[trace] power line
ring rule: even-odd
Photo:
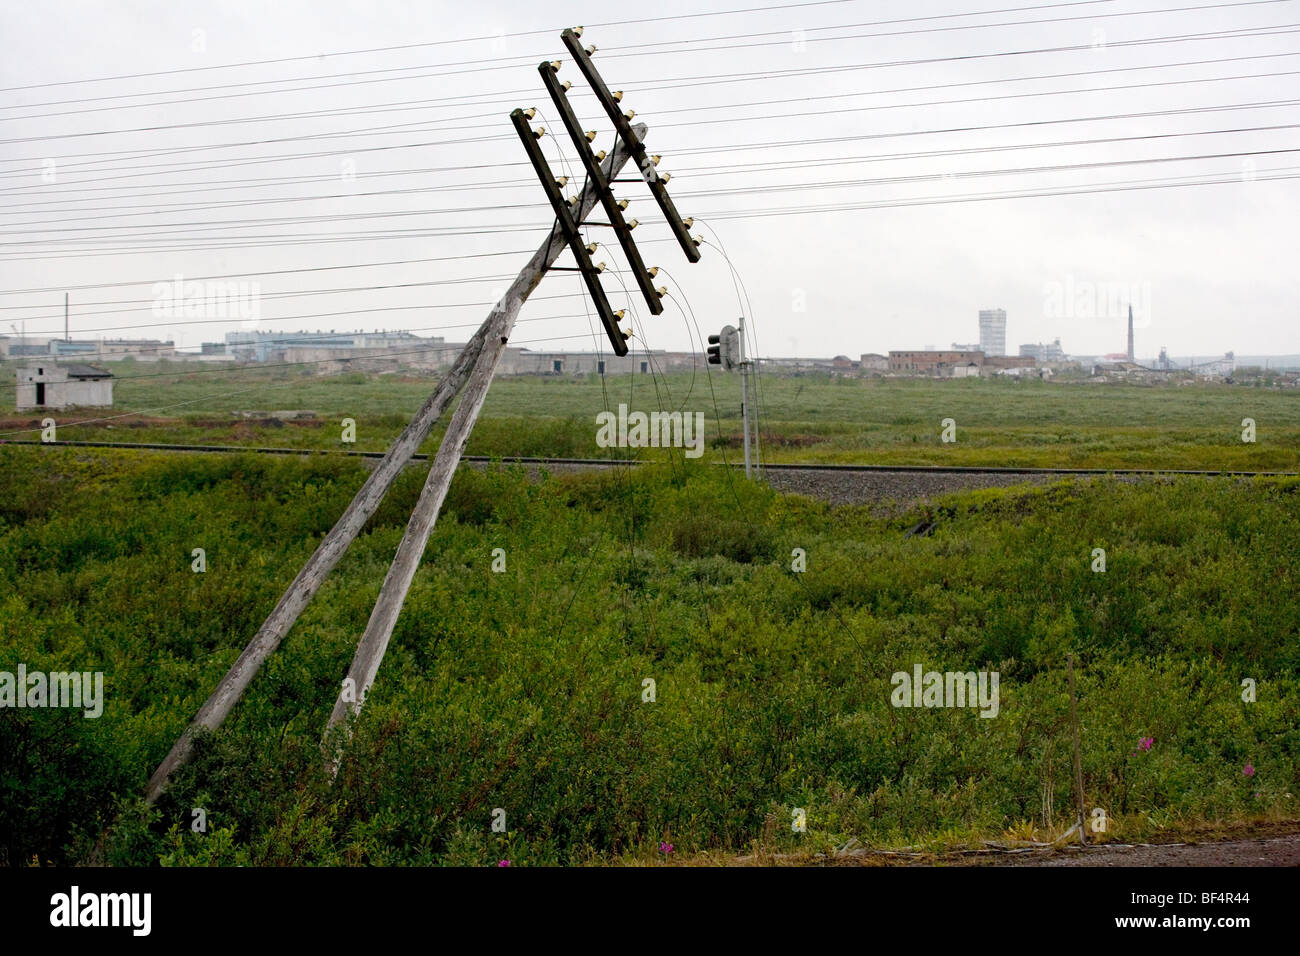
[[[237,166],[257,165],[283,161],[345,155],[356,155],[404,149],[498,141],[510,137],[503,135],[451,140],[407,143],[347,150],[328,150],[321,152],[297,153],[219,161],[211,163],[193,162],[142,165],[126,167],[128,171],[119,175],[78,181],[78,185],[89,183],[120,180],[155,174],[172,175],[170,171],[183,172],[213,169],[227,169]],[[898,65],[899,60],[890,63],[858,65],[847,67],[816,68],[809,71],[787,71],[763,75],[747,74],[742,75],[746,80],[770,78],[780,78],[791,72],[806,72],[819,74],[828,71],[854,70],[879,66]],[[313,134],[307,137],[291,137],[287,140],[334,138],[373,133],[368,130],[360,132],[348,132],[337,134]],[[24,177],[31,174],[26,171],[0,173],[0,178]],[[10,187],[0,190],[0,194],[20,190],[25,190],[31,187]],[[700,150],[677,151],[679,155]],[[672,125],[699,125],[696,123],[671,124]],[[255,141],[238,145],[258,145]],[[909,62],[938,62],[933,61],[907,61]],[[995,56],[1013,54],[989,54]],[[802,114],[786,114],[790,116],[797,116]],[[951,59],[965,59],[965,56]],[[512,163],[499,165],[520,165]],[[111,187],[90,187],[98,189]],[[1178,82],[1196,82],[1190,80]],[[218,147],[200,147],[204,149]]]
[[[1212,59],[1180,63],[1125,67],[1099,71],[1083,71],[999,80],[983,80],[896,89],[872,90],[799,97],[788,97],[740,103],[684,107],[657,111],[659,115],[707,112],[793,103],[803,103],[1007,82],[1023,82],[1121,72],[1294,56],[1300,56],[1300,51]],[[1219,77],[1201,77],[1136,84],[1016,93],[982,97],[850,108],[823,112],[840,113],[884,109],[897,109],[1088,93],[1269,78],[1296,75],[1292,71]],[[394,127],[378,127],[332,133],[317,133],[272,139],[187,147],[162,147],[155,149],[81,153],[41,158],[43,162],[63,163],[67,159],[94,156],[114,156],[131,152],[130,159],[169,155],[188,152],[310,140],[342,138],[388,130],[394,134],[437,121],[423,121]],[[804,112],[743,117],[726,117],[716,120],[664,124],[660,129],[691,125],[761,121],[810,115]],[[498,122],[456,127],[438,127],[430,131],[466,131],[498,128]],[[493,117],[495,113],[478,113],[450,119],[454,120]],[[97,160],[64,166],[84,173],[79,167],[109,161]],[[11,163],[30,162],[30,158],[0,160]],[[582,123],[593,124],[599,120],[584,118]],[[499,163],[499,167],[521,163]]]
[[[113,135],[136,132],[156,132],[166,130],[256,122],[263,122],[337,115],[349,115],[363,111],[373,112],[388,111],[364,107],[342,107],[319,111],[303,111],[248,118],[238,118],[177,124],[154,125],[116,130],[102,130],[37,137],[14,138],[0,141],[5,144],[72,138]],[[1132,11],[1117,13],[1103,14],[1107,19],[1128,16],[1142,16],[1194,10],[1206,10],[1224,7],[1248,6],[1266,3],[1286,2],[1286,0],[1240,0],[1235,2],[1144,11]],[[906,31],[885,35],[892,36],[916,32],[939,32],[968,29],[980,29],[993,27],[1035,25],[1047,23],[1070,22],[1093,17],[1069,17],[1037,20],[965,25],[934,28],[923,31]],[[790,31],[768,31],[768,32],[676,41],[664,41],[624,47],[610,48],[614,51],[683,43],[695,43],[721,39],[744,39],[764,36],[789,35]],[[932,16],[898,21],[881,21],[808,28],[802,32],[815,32],[838,29],[845,29],[899,22],[934,19]],[[401,106],[406,109],[427,108],[430,104],[437,103],[438,99],[407,101],[412,105],[398,104],[383,104]],[[1064,3],[1045,5],[1051,7],[1089,5],[1110,0],[1084,0],[1084,4],[1074,3]],[[492,58],[478,61],[466,61],[474,63],[498,63],[500,59]],[[34,114],[29,117],[14,117],[14,119],[39,118],[40,114]],[[822,39],[852,39],[857,37],[831,37]],[[601,53],[606,57],[614,55],[607,49]],[[424,67],[406,67],[401,70],[419,69]],[[123,94],[127,96],[152,95],[148,94]],[[264,82],[292,82],[292,80]],[[206,89],[216,89],[222,87],[211,87]],[[35,107],[42,104],[29,104]],[[0,107],[2,109],[18,107]],[[511,96],[523,95],[512,93]]]
[[[1113,184],[1098,184],[1089,188],[1050,189],[1027,192],[1005,192],[941,198],[896,200],[871,203],[847,204],[752,210],[729,210],[699,213],[701,218],[722,219],[738,219],[884,208],[895,208],[1020,198],[1042,198],[1122,191],[1129,191],[1123,183]],[[1155,185],[1140,188],[1156,188],[1162,186],[1237,184],[1242,181],[1240,177],[1196,182],[1179,182],[1190,177],[1172,177],[1165,180],[1157,180]],[[372,242],[388,239],[413,238],[411,235],[380,235],[368,234],[357,238],[325,239],[317,241],[363,241]],[[523,232],[536,230],[540,224],[530,223],[500,228],[496,232]],[[1288,180],[1298,177],[1258,175],[1254,177],[1254,181]],[[309,245],[312,241],[296,237],[289,241],[296,246]],[[123,255],[122,249],[95,254],[77,253],[77,255]],[[249,244],[254,247],[262,247],[268,244],[264,241]],[[24,261],[32,261],[32,255],[23,255]],[[671,242],[675,240],[665,239],[652,241]],[[137,249],[127,251],[158,251]],[[482,233],[481,228],[472,234]]]
[[[1232,177],[1199,181],[1181,181],[1192,177],[1170,177],[1166,179],[1100,184],[1091,187],[1065,188],[1024,192],[1011,191],[939,198],[926,198],[860,203],[849,203],[777,208],[762,210],[709,212],[701,216],[712,220],[733,219],[749,219],[828,212],[859,211],[871,209],[906,208],[931,205],[943,205],[1006,199],[1041,198],[1112,192],[1140,191],[1150,189],[1208,185],[1241,184],[1245,180],[1238,174]],[[1282,175],[1255,175],[1251,182],[1298,179],[1300,174]]]
[[[253,66],[258,66],[342,56],[389,52],[418,48],[537,35],[552,35],[553,28],[542,29],[473,37],[441,40],[374,48],[339,51],[331,54],[315,54],[255,61],[245,61],[229,64],[186,68],[46,83],[0,89],[0,93],[85,83],[95,83]],[[843,4],[854,0],[817,0],[809,2],[761,7],[751,7],[734,10],[678,14],[668,16],[593,23],[586,26],[595,28],[670,21],[748,13],[758,13]],[[1091,2],[1110,2],[1110,0],[1091,0]]]
[[[159,224],[151,223],[36,229],[17,234],[37,235],[150,229],[206,231],[257,225],[297,224],[328,221],[402,217],[414,215],[447,215],[537,208],[540,203],[395,211],[368,213],[332,214],[313,216],[267,217],[251,220],[227,220],[199,225],[183,223]],[[816,140],[798,141],[798,145],[808,145],[814,142],[836,142],[865,139],[881,139],[1034,127],[1122,119],[1146,118],[1249,108],[1266,108],[1298,105],[1300,101],[1294,99],[1169,110],[1021,122],[920,130],[912,130]],[[732,150],[779,146],[788,144],[751,144],[732,146]],[[14,230],[3,230],[0,235],[15,235]],[[13,246],[15,242],[0,242],[0,247]],[[73,242],[87,241],[83,239],[53,240]],[[694,150],[681,150],[678,155],[689,153]]]
[[[1300,149],[1264,149],[1256,150],[1079,163],[973,170],[942,174],[936,173],[790,184],[772,183],[750,186],[739,186],[719,189],[676,192],[677,198],[737,196],[759,193],[899,184],[939,180],[947,176],[965,179],[993,176],[1022,175],[1174,162],[1184,162],[1293,153]],[[324,294],[330,292],[374,291],[386,289],[433,286],[484,281],[497,281],[505,277],[494,276],[478,279],[451,279],[383,286],[371,286],[302,292],[287,292],[272,294],[267,298]],[[473,207],[478,210],[495,208],[506,209],[545,208],[545,203],[492,207]],[[416,211],[412,214],[458,213],[468,210],[461,208],[449,210]],[[1279,128],[1296,129],[1300,124],[1287,124]],[[325,216],[320,218],[333,219],[338,217]],[[134,300],[141,303],[154,300]],[[127,309],[118,312],[140,311]],[[102,304],[125,304],[114,302]]]
[[[793,75],[816,75],[839,70],[923,65],[1047,53],[1075,52],[1094,49],[1093,44],[1075,44],[1054,47],[930,58],[911,59],[836,67],[773,71],[765,76],[756,76],[752,73],[679,78],[658,78],[654,80],[658,88],[671,88],[676,80],[729,80],[785,77]],[[117,104],[116,109],[127,109],[166,106],[256,96],[262,96],[386,82],[440,78],[471,73],[475,75],[498,70],[519,69],[522,64],[512,63],[398,77],[345,81],[284,89],[228,93],[205,97],[190,97],[145,103]],[[1203,40],[1244,39],[1259,36],[1284,35],[1300,24],[1289,23],[1109,42],[1106,48],[1122,48],[1151,44]],[[91,109],[29,114],[8,119],[19,120],[49,118],[101,111],[102,106]],[[698,48],[689,50],[660,52],[695,53],[760,46],[783,45],[785,41],[772,41],[768,43]],[[32,107],[93,102],[148,94],[123,94],[113,97],[97,97],[28,105]],[[894,34],[859,34],[836,39],[873,39]],[[640,82],[651,82],[639,80],[624,83],[625,92]],[[229,84],[210,89],[234,88],[253,84]],[[1283,2],[1283,0],[1245,0],[1245,2]],[[656,55],[652,52],[634,55]],[[292,80],[263,82],[294,82]],[[0,107],[9,110],[20,107]]]
[[[241,89],[247,87],[347,77],[371,76],[382,73],[405,73],[415,70],[448,67],[477,67],[481,69],[460,69],[441,73],[416,75],[391,79],[420,79],[432,76],[446,76],[485,72],[485,65],[490,69],[514,69],[548,56],[550,51],[540,51],[535,54],[484,58],[350,72],[342,74],[323,74],[307,77],[291,77],[274,80],[252,81],[137,93],[127,93],[24,104],[14,104],[0,109],[22,109],[126,99],[139,97],[220,90]],[[909,18],[830,26],[815,29],[846,29],[967,16],[976,14],[947,14],[934,17]],[[663,46],[686,42],[711,42],[719,40],[734,40],[769,34],[727,34],[705,38],[642,44],[632,47],[633,51],[650,46]],[[619,53],[620,47],[611,47],[602,51],[602,57],[696,52],[694,50],[669,50]],[[270,94],[344,85],[355,85],[389,80],[348,80],[338,84],[324,84],[314,87],[297,87],[286,90],[264,90],[259,93]],[[1282,2],[1286,0],[1234,0],[1236,1],[1200,7],[1204,9]],[[169,100],[143,104],[125,104],[125,108],[132,108],[204,100],[213,98],[196,98],[188,100]],[[1062,7],[1092,5],[1107,0],[1083,0],[1079,2],[1045,5],[1052,7]],[[43,114],[32,114],[14,119],[43,118],[49,116],[71,115],[91,110]],[[955,27],[961,29],[991,26],[1020,25],[1014,22],[1010,24],[971,24]],[[937,30],[954,28],[929,28],[918,32],[933,32]],[[247,93],[232,94],[232,96],[256,95]],[[1150,11],[1150,13],[1172,12],[1167,10]],[[1172,8],[1173,12],[1189,8]],[[1050,20],[1030,23],[1058,22]],[[673,20],[682,18],[668,17],[663,19]],[[861,36],[841,39],[859,39]],[[1115,16],[1134,14],[1111,14]]]
[[[1299,51],[1292,53],[1267,54],[1247,57],[1234,57],[1177,63],[1017,78],[1013,80],[986,80],[875,91],[879,94],[886,94],[998,83],[1074,77],[1084,75],[1207,64],[1300,55]],[[211,188],[134,194],[141,198],[218,190],[240,185],[258,188],[278,183],[337,181],[337,174],[330,174],[200,182],[188,185],[205,185]],[[357,178],[369,178],[399,175],[426,175],[446,172],[524,166],[522,161],[398,170],[380,170],[363,174]],[[730,104],[730,108],[767,105],[788,102],[803,102],[874,94],[869,91],[864,92]],[[40,190],[43,197],[76,193],[113,191],[138,188],[133,185],[86,187],[64,190]],[[1049,95],[1064,95],[1077,92],[1101,92],[1135,87],[1096,87],[1085,90],[1051,91],[982,98],[988,100]],[[74,202],[97,202],[111,197],[103,196],[60,200],[44,198],[40,201],[12,204],[0,208],[11,209],[32,205],[47,205]],[[1168,85],[1266,77],[1289,74],[1256,74],[1231,77],[1167,81]],[[489,188],[496,185],[524,184],[524,180],[502,182],[465,184],[434,188]],[[700,173],[713,167],[689,167],[678,172]],[[0,194],[17,190],[29,191],[30,187],[12,187],[0,190]],[[698,108],[662,111],[667,113],[692,111]],[[966,101],[944,101],[950,103]]]
[[[466,260],[508,255],[527,255],[532,249],[506,251],[382,261],[371,263],[354,263],[331,266],[321,266],[293,269],[270,270],[185,277],[185,281],[206,281],[274,275],[301,274],[348,269],[380,267]],[[0,295],[14,295],[110,288],[137,285],[153,285],[166,280],[154,278],[145,280],[135,280],[2,291]]]
[[[423,303],[412,305],[393,305],[371,308],[323,312],[278,317],[267,321],[283,322],[320,319],[356,315],[408,311],[491,307],[492,301],[448,303]],[[97,332],[118,332],[129,329],[156,328],[176,328],[202,325],[229,324],[244,320],[240,315],[215,318],[178,320],[169,318],[162,321],[95,328],[81,329],[80,333]],[[583,293],[566,293],[554,295],[530,297],[529,302],[577,298]]]
[[[1113,184],[1099,184],[1094,188],[1043,190],[1025,193],[1011,192],[931,199],[916,199],[860,204],[835,204],[823,206],[745,211],[730,210],[700,213],[700,216],[715,219],[765,218],[769,216],[916,206],[1016,198],[1039,198],[1119,191],[1126,191]],[[316,240],[299,236],[286,237],[285,241],[297,247],[315,242],[356,241],[374,242],[389,239],[418,238],[426,235],[427,231],[417,229],[362,234],[352,237],[333,237]],[[545,223],[510,224],[486,232],[507,233],[533,231]],[[119,249],[108,252],[87,254],[79,251],[62,251],[56,257],[96,255],[123,255],[123,251]],[[179,251],[175,246],[156,248],[135,248],[127,252]],[[1220,179],[1185,185],[1235,184],[1240,179]],[[463,233],[445,232],[436,235],[482,235],[486,230],[478,228]],[[1256,176],[1257,181],[1281,180],[1296,178],[1291,176]],[[247,245],[258,248],[276,244],[264,239]],[[1174,177],[1167,185],[1184,185],[1174,181],[1182,177]],[[214,248],[241,248],[246,246],[227,245]],[[32,261],[33,255],[23,254],[24,261]],[[215,247],[205,246],[198,248],[210,249]]]
[[[341,294],[468,284],[508,280],[513,275],[492,275],[494,276],[467,277],[381,285],[358,286],[276,292],[257,295],[258,301],[332,294]],[[143,299],[76,302],[78,310],[93,306],[142,304],[157,303],[158,296]],[[110,310],[95,308],[94,315],[117,314],[144,311],[141,309],[126,309]],[[164,286],[173,292],[178,284],[187,284],[192,281],[178,276],[174,282],[161,281],[155,284]],[[29,321],[58,317],[53,313],[46,315],[23,317]],[[3,305],[0,310],[32,308],[32,305]],[[85,317],[84,311],[78,317]]]

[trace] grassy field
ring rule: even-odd
[[[1085,794],[1110,820],[1103,839],[1136,840],[1205,824],[1300,818],[1300,608],[1300,479],[1093,481],[961,494],[926,507],[934,535],[906,537],[922,511],[894,517],[787,496],[695,464],[532,480],[512,468],[459,472],[336,782],[322,768],[319,736],[424,474],[410,469],[218,734],[206,739],[155,810],[138,798],[145,780],[365,477],[358,461],[0,447],[0,670],[103,670],[107,701],[100,719],[54,709],[4,710],[0,716],[0,863],[326,864],[647,862],[696,855],[827,848],[853,837],[870,846],[946,845],[995,836],[1056,837],[1072,822],[1066,654],[1077,654]],[[892,675],[914,669],[999,672],[999,712],[891,706]],[[853,384],[820,386],[883,419],[911,404],[918,424],[946,411],[918,388]],[[1237,416],[1250,396],[1218,391],[1171,411],[1168,427]],[[590,386],[506,382],[494,402],[553,393],[547,410],[568,414]],[[991,416],[999,395],[1052,419],[1027,391],[951,390]],[[1261,423],[1296,405],[1261,395]],[[1138,394],[1120,393],[1110,415],[1141,407]],[[1044,390],[1064,415],[1075,392]],[[191,832],[194,808],[207,810],[208,832]],[[206,549],[207,572],[190,570],[194,547]],[[508,833],[491,832],[495,809],[504,810]],[[505,549],[506,570],[491,571],[493,548]],[[1091,567],[1096,547],[1108,552],[1104,574]],[[806,571],[791,571],[794,548],[806,552]],[[1255,681],[1257,700],[1243,701],[1243,679]],[[792,832],[796,809],[806,813],[806,833]]]
[[[761,382],[762,448],[768,461],[914,465],[928,464],[1045,467],[1300,470],[1300,391],[1225,385],[1139,386],[972,380],[939,381],[765,376]],[[434,385],[435,376],[306,375],[297,369],[235,370],[176,376],[164,366],[122,362],[113,410],[82,410],[54,416],[61,423],[108,418],[90,425],[61,427],[59,437],[132,441],[170,441],[340,449],[342,418],[357,421],[356,449],[384,451]],[[595,444],[595,414],[620,403],[645,411],[668,408],[702,413],[715,459],[740,445],[739,377],[701,368],[698,373],[600,378],[502,378],[495,381],[467,450],[469,454],[603,457],[611,453]],[[233,411],[307,409],[319,414],[315,421],[284,423],[235,420]],[[37,415],[14,415],[3,425],[1,438],[35,438]],[[956,421],[956,443],[940,442],[941,420]],[[1242,419],[1257,422],[1257,442],[1242,442]],[[138,417],[110,420],[133,411]]]

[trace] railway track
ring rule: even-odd
[[[1064,476],[1080,475],[1243,477],[1300,477],[1300,472],[1221,470],[1102,468],[983,467],[978,466],[833,464],[813,463],[774,463],[761,466],[766,473],[805,472],[888,474],[974,475],[1015,476],[1023,475]],[[331,456],[378,460],[384,458],[384,452],[341,449],[320,449],[254,446],[92,441],[63,441],[9,440],[4,445],[101,448],[131,450],[197,453],[251,453],[276,455]],[[513,464],[583,468],[595,468],[656,463],[641,459],[565,458],[518,456],[500,457],[463,455],[461,461],[476,463],[498,462]],[[423,454],[412,455],[412,461],[428,461],[430,456]],[[742,468],[741,462],[728,462],[729,467]]]

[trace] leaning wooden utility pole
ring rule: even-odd
[[[629,236],[637,222],[625,223],[610,190],[618,171],[634,160],[690,261],[699,260],[698,240],[687,233],[691,220],[680,220],[654,167],[659,158],[645,156],[645,125],[630,126],[631,114],[622,114],[615,104],[622,94],[611,94],[590,63],[595,47],[584,49],[576,43],[581,27],[562,35],[614,123],[620,140],[610,155],[590,153],[589,138],[576,136],[576,120],[564,97],[570,85],[551,82],[550,74],[559,69],[558,61],[541,65],[547,73],[547,86],[572,136],[581,141],[589,180],[581,195],[565,201],[558,191],[564,181],[553,176],[535,141],[545,131],[528,128],[534,111],[516,110],[511,117],[555,212],[555,222],[546,239],[373,472],[280,599],[275,608],[152,775],[146,787],[146,801],[156,803],[176,769],[188,760],[197,734],[219,728],[265,661],[277,648],[441,416],[464,386],[465,393],[438,451],[418,503],[386,579],[327,727],[327,734],[351,712],[358,711],[383,659],[392,631],[519,310],[567,245],[572,253],[617,355],[627,355],[629,334],[617,326],[624,313],[611,310],[598,281],[603,264],[595,265],[589,259],[597,244],[583,244],[579,230],[584,225],[612,226],[653,315],[663,311],[659,299],[666,290],[654,288],[650,280],[657,270],[645,268]],[[600,202],[611,222],[585,223],[585,216]]]
[[[489,326],[486,321],[464,348],[455,363],[361,487],[356,496],[281,597],[280,601],[152,775],[146,787],[146,801],[154,804],[167,785],[172,773],[189,759],[195,735],[203,731],[213,731],[221,725],[269,655],[274,652],[313,596],[381,503],[390,486],[421,445],[431,429],[461,387],[483,347]]]
[[[526,265],[484,323],[488,341],[476,359],[465,393],[442,441],[421,494],[358,647],[344,687],[335,704],[326,728],[326,736],[350,714],[359,711],[385,654],[394,627],[465,446],[521,306],[538,285],[565,245],[563,223],[557,223],[541,248]],[[598,203],[597,186],[592,182],[581,196],[577,208],[581,217]],[[631,154],[620,146],[606,161],[610,178],[626,164]],[[643,137],[647,127],[639,125],[636,134]],[[336,752],[329,755],[332,766],[337,767]]]
[[[655,169],[658,158],[648,158],[644,144],[646,125],[630,126],[631,114],[624,114],[616,105],[622,94],[611,94],[590,62],[596,47],[583,48],[576,42],[582,28],[564,31],[562,38],[612,119],[619,137],[611,154],[590,152],[596,132],[583,133],[567,100],[568,85],[554,80],[560,61],[543,62],[538,69],[582,160],[588,177],[582,194],[565,201],[559,189],[565,182],[553,175],[537,143],[544,132],[528,126],[536,111],[515,109],[510,118],[556,217],[550,237],[517,278],[489,316],[487,341],[477,358],[464,395],[447,430],[328,721],[322,745],[332,771],[337,772],[348,716],[359,713],[380,667],[397,620],[460,459],[521,306],[557,258],[560,238],[569,248],[617,356],[627,354],[629,333],[617,325],[624,313],[611,310],[598,278],[604,266],[591,263],[590,255],[597,246],[584,243],[580,231],[587,214],[600,202],[610,222],[592,224],[612,227],[653,315],[663,311],[660,299],[667,289],[656,289],[651,281],[656,271],[646,269],[629,235],[637,222],[623,222],[621,212],[626,203],[614,200],[610,186],[624,165],[634,160],[691,262],[699,261],[698,240],[689,235]]]

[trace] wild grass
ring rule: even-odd
[[[323,769],[318,739],[424,475],[410,469],[219,732],[206,739],[155,810],[138,798],[146,778],[264,618],[364,478],[364,465],[348,460],[0,448],[0,670],[104,670],[107,702],[101,719],[46,708],[0,711],[0,857],[7,861],[197,864],[526,864],[663,861],[662,842],[680,859],[795,853],[856,840],[871,847],[929,846],[1015,832],[1060,832],[1072,821],[1065,655],[1076,654],[1085,792],[1125,836],[1175,830],[1194,822],[1294,818],[1300,762],[1300,625],[1295,570],[1300,564],[1300,481],[1186,478],[1121,484],[1102,479],[952,495],[939,504],[933,536],[905,537],[917,514],[888,517],[776,493],[696,463],[535,480],[516,468],[458,473],[336,782]],[[890,706],[891,675],[919,663],[927,670],[999,671],[1000,713]],[[1055,810],[1043,820],[1043,782],[1054,784]],[[207,550],[207,573],[190,570],[194,547]],[[807,552],[807,572],[790,571],[793,548]],[[207,810],[207,833],[192,832],[193,809]],[[1106,573],[1091,570],[1095,547],[1107,549]],[[494,809],[505,810],[507,833],[490,830]],[[506,571],[491,571],[493,548],[505,549]],[[807,832],[792,832],[794,809],[806,811]],[[1243,701],[1244,679],[1254,680],[1257,700]]]

